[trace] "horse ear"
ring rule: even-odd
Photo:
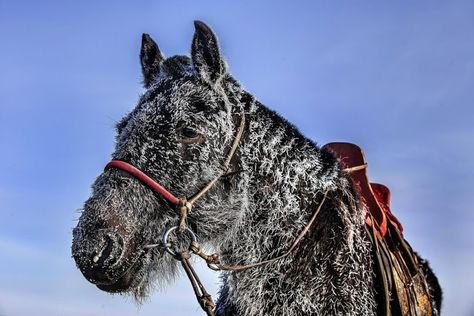
[[[142,72],[144,78],[143,82],[145,87],[148,88],[151,84],[158,73],[160,65],[164,58],[158,46],[148,34],[143,33],[141,46],[140,57]]]
[[[202,78],[213,83],[217,81],[226,71],[226,65],[221,55],[216,36],[210,28],[204,23],[200,21],[195,21],[194,24],[195,28],[195,32],[192,43],[191,52],[192,61],[195,68]]]

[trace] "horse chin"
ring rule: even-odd
[[[144,256],[141,256],[128,268],[124,274],[120,276],[117,280],[112,283],[102,284],[96,284],[97,287],[102,290],[111,293],[128,293],[126,292],[134,293],[136,296],[137,288],[143,283],[144,275],[143,271],[145,270],[146,266]]]
[[[151,250],[147,250],[137,257],[129,267],[114,281],[101,283],[95,283],[96,287],[106,292],[113,294],[122,294],[129,295],[135,299],[137,303],[141,304],[149,296],[151,291],[155,289],[164,289],[170,284],[174,282],[179,274],[179,269],[174,258],[158,250],[154,249],[155,251]]]

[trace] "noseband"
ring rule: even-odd
[[[161,244],[156,244],[146,245],[145,249],[163,246],[176,260],[180,261],[187,275],[190,280],[197,299],[202,309],[210,316],[215,316],[215,305],[210,294],[208,294],[190,263],[191,254],[195,254],[205,260],[209,268],[216,271],[228,271],[237,272],[268,264],[284,258],[291,254],[308,231],[315,220],[326,200],[328,192],[326,190],[318,207],[310,219],[308,223],[296,238],[287,251],[280,255],[263,261],[246,265],[227,265],[220,263],[219,254],[214,254],[208,255],[203,252],[201,247],[197,240],[196,234],[187,226],[186,222],[187,216],[191,210],[195,202],[199,199],[216,184],[219,179],[229,174],[230,165],[241,140],[245,127],[245,114],[242,110],[240,124],[231,147],[219,173],[198,192],[188,198],[178,198],[157,182],[140,170],[132,165],[126,162],[118,160],[112,160],[105,166],[105,170],[113,168],[125,171],[139,180],[172,204],[176,206],[179,211],[179,224],[168,229],[163,235]],[[192,241],[188,251],[184,251],[178,252],[172,249],[172,244],[168,241],[170,234],[177,230],[182,233],[186,233]]]
[[[117,160],[113,160],[106,165],[105,170],[112,168],[120,169],[132,175],[145,184],[172,204],[178,207],[180,216],[179,225],[179,230],[183,233],[186,229],[186,220],[187,216],[191,210],[194,203],[213,187],[218,180],[229,173],[230,164],[238,147],[245,128],[245,115],[242,111],[238,131],[229,150],[227,157],[219,173],[206,185],[199,191],[190,197],[188,198],[177,198],[164,187],[137,168],[126,162]]]

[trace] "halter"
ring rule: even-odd
[[[105,170],[112,168],[117,168],[130,174],[151,188],[155,192],[179,208],[180,217],[179,224],[179,229],[182,233],[186,228],[186,220],[187,216],[191,210],[194,203],[213,187],[216,182],[222,177],[228,174],[231,161],[237,149],[243,134],[245,127],[245,115],[242,111],[239,128],[221,170],[209,183],[196,193],[189,198],[177,198],[165,188],[157,182],[137,168],[126,162],[118,160],[113,160],[106,165]]]
[[[118,160],[112,160],[105,166],[105,170],[113,168],[122,170],[135,177],[169,202],[177,207],[179,211],[179,224],[168,229],[163,235],[161,244],[152,244],[144,246],[145,250],[161,246],[178,261],[180,261],[191,283],[197,299],[201,307],[208,316],[215,316],[215,305],[210,294],[208,294],[192,266],[190,260],[192,254],[198,255],[206,262],[208,267],[215,271],[230,271],[237,272],[269,264],[282,259],[291,254],[309,230],[323,206],[327,197],[328,191],[325,192],[321,201],[307,224],[299,234],[289,248],[282,254],[272,258],[255,263],[246,265],[225,265],[220,262],[218,254],[205,254],[197,240],[196,234],[187,226],[186,222],[187,216],[191,210],[194,203],[213,187],[220,178],[229,174],[230,164],[240,143],[245,127],[245,114],[242,110],[240,124],[225,161],[219,173],[198,192],[188,198],[179,198],[172,194],[164,187],[140,170],[132,165],[126,162]],[[178,252],[172,249],[172,244],[168,241],[170,234],[177,230],[182,233],[186,233],[191,240],[189,250]]]

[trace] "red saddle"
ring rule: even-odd
[[[388,220],[390,224],[394,226],[401,235],[403,234],[403,227],[401,224],[391,211],[390,206],[390,198],[391,194],[389,188],[382,184],[376,183],[370,183],[371,188],[374,193],[377,200],[379,204],[383,209]]]
[[[390,210],[390,192],[388,188],[382,184],[370,183],[368,178],[367,163],[362,149],[356,145],[351,143],[336,142],[327,144],[323,148],[334,154],[351,179],[357,192],[367,206],[368,213],[366,219],[367,225],[375,228],[377,236],[381,239],[385,237],[389,229],[389,225],[397,231],[402,237],[403,227]]]
[[[381,303],[378,307],[378,314],[385,315],[433,315],[428,288],[416,255],[409,244],[402,236],[403,227],[390,210],[390,190],[382,184],[370,183],[368,179],[367,166],[363,151],[356,145],[349,143],[331,143],[324,146],[323,148],[334,154],[340,162],[341,166],[352,181],[358,194],[365,204],[367,209],[366,218],[366,223],[372,230],[367,229],[368,235],[374,246],[373,251],[378,286]]]

